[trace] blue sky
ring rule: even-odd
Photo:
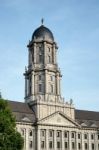
[[[28,42],[31,38],[33,32],[41,23],[41,18],[44,16],[45,20],[44,24],[53,32],[55,39],[59,46],[58,53],[58,60],[59,66],[63,75],[61,85],[62,96],[65,97],[65,100],[68,101],[72,98],[74,102],[76,108],[83,109],[99,111],[99,0],[82,0],[84,1],[76,0],[35,0],[1,0],[0,3],[0,51],[1,55],[0,60],[0,87],[3,97],[10,100],[20,101],[24,101],[24,77],[23,75],[25,66],[27,65],[28,59],[28,51],[27,47]]]

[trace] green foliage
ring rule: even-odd
[[[13,116],[11,111],[9,107],[8,108],[8,104],[7,101],[2,99],[1,97],[0,99],[0,150],[22,150],[23,146],[23,139],[20,134],[20,133],[17,132],[15,128],[16,126],[15,120],[14,116]]]

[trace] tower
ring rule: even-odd
[[[30,104],[32,108],[36,115],[37,119],[43,118],[53,113],[53,112],[61,110],[61,111],[65,112],[67,110],[64,110],[63,106],[64,104],[63,99],[61,96],[60,82],[61,80],[61,73],[58,67],[57,60],[57,51],[58,47],[54,39],[53,33],[46,27],[42,24],[40,27],[35,30],[32,36],[32,38],[27,47],[28,47],[29,56],[28,57],[28,66],[25,71],[25,102]],[[66,106],[69,108],[69,107],[72,108],[70,103],[70,106]],[[62,108],[61,106],[62,104]]]

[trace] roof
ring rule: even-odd
[[[78,123],[83,127],[87,128],[91,127],[89,128],[99,128],[99,112],[84,110],[75,110],[75,118]]]
[[[40,27],[35,30],[32,36],[32,40],[36,39],[34,38],[38,39],[42,39],[43,41],[44,38],[48,38],[49,40],[54,41],[53,33],[46,27],[43,25],[40,26]]]
[[[17,122],[28,122],[32,123],[35,122],[35,114],[34,113],[27,103],[18,102],[14,101],[8,101],[8,104],[12,111],[15,117]]]
[[[75,111],[75,115],[76,119],[85,120],[92,120],[99,121],[99,112],[92,111],[82,110],[77,110],[77,108]]]
[[[19,122],[27,122],[34,123],[36,119],[35,116],[34,112],[33,111],[29,106],[27,103],[18,102],[14,101],[8,101],[8,103],[12,111],[16,118],[16,121]],[[75,121],[83,127],[91,127],[95,128],[99,127],[99,112],[84,110],[79,110],[75,109]]]

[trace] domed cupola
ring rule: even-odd
[[[48,28],[43,25],[40,26],[40,27],[35,30],[32,36],[32,40],[36,40],[34,39],[39,40],[47,40],[53,42],[54,42],[54,39],[53,34]]]
[[[37,100],[37,103],[42,102],[42,104],[44,104],[43,102],[49,102],[54,103],[62,101],[61,96],[60,84],[61,80],[61,73],[57,63],[57,50],[58,48],[56,42],[54,41],[54,37],[52,32],[46,27],[43,24],[43,18],[40,26],[35,30],[34,30],[31,41],[29,41],[28,50],[29,53],[28,58],[28,66],[25,71],[25,98],[26,102],[33,104],[32,102],[34,101],[35,103]],[[37,111],[38,108],[34,110],[35,111]],[[39,113],[42,115],[42,112]],[[38,115],[39,115],[38,111],[37,114]],[[43,112],[44,114],[46,113],[44,112]],[[39,118],[39,117],[40,116],[36,117]],[[41,106],[41,103],[40,104]],[[49,110],[49,107],[48,108]]]

